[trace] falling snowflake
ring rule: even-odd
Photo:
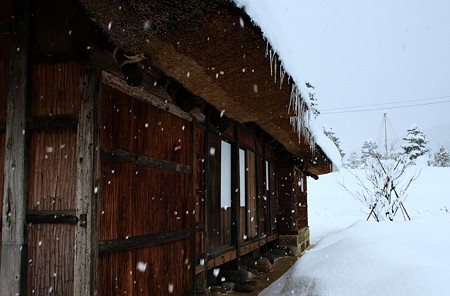
[[[141,261],[137,263],[137,267],[136,267],[138,271],[143,272],[145,272],[147,268],[147,263]]]

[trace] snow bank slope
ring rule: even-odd
[[[450,275],[450,236],[448,232],[450,225],[450,214],[438,216],[432,216],[407,222],[358,222],[344,230],[329,236],[320,241],[317,245],[299,260],[290,271],[264,291],[260,295],[439,295],[450,295],[450,286],[448,282]]]
[[[367,210],[338,184],[344,180],[348,189],[358,189],[348,182],[352,174],[344,170],[320,177],[318,181],[308,180],[309,223],[311,230],[311,241],[318,244],[309,251],[281,278],[261,293],[263,295],[339,295],[353,296],[368,295],[450,295],[450,212],[450,168],[423,167],[418,179],[412,183],[405,205],[413,221],[402,221],[402,215],[397,216],[397,222],[366,222]],[[352,171],[362,176],[364,171]]]

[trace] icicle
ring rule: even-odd
[[[271,77],[273,74],[273,60],[272,49],[270,49],[269,54],[270,70]]]
[[[288,113],[290,113],[291,107],[292,106],[296,103],[295,102],[294,97],[295,87],[292,87],[291,90],[290,101],[288,109]]]
[[[281,62],[280,65],[280,89],[281,89],[285,76],[286,72],[285,74],[284,67],[283,69]]]
[[[269,43],[267,40],[266,44],[265,57],[266,58],[267,58],[269,53]]]
[[[274,75],[273,74],[274,79],[274,83],[278,82],[277,81],[277,58],[274,53]]]

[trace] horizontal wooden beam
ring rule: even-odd
[[[260,246],[259,241],[255,241],[257,242],[254,242],[244,245],[240,247],[240,254],[241,256],[249,253],[253,251],[254,250],[258,249]]]
[[[166,243],[173,242],[186,239],[191,235],[191,231],[187,229],[183,229],[178,231],[165,233],[159,233],[140,236],[132,237],[110,240],[104,240],[99,242],[99,253],[113,252],[124,251],[132,249],[148,247],[154,246]]]
[[[33,52],[31,58],[32,58],[32,62],[36,64],[49,63],[60,63],[73,61],[73,59],[72,59],[69,51],[53,51],[49,52]]]
[[[178,107],[170,100],[164,99],[148,91],[142,87],[137,87],[129,86],[125,80],[107,72],[103,71],[103,83],[104,83],[120,91],[137,99],[147,102],[156,107],[167,111],[188,121],[192,121],[192,117],[190,114],[183,111]]]
[[[11,22],[7,22],[5,23],[0,23],[0,36],[7,35],[11,34],[11,30],[12,26],[11,27]]]
[[[278,239],[278,234],[274,233],[276,234],[273,234],[267,237],[267,242],[270,242]]]
[[[73,128],[77,128],[78,121],[78,117],[75,115],[55,115],[53,116],[39,116],[31,117],[27,118],[27,129],[31,130],[40,129],[58,129]]]
[[[78,218],[76,217],[75,210],[68,210],[64,211],[36,211],[28,212],[26,218],[27,223],[38,224],[56,224],[60,223],[65,224],[75,224],[78,222]]]
[[[122,150],[101,150],[101,157],[103,160],[107,160],[120,163],[133,164],[138,166],[157,169],[169,171],[174,172],[191,174],[192,170],[191,166],[158,159],[151,157],[144,156],[139,154],[127,152]]]
[[[234,250],[218,255],[210,259],[208,259],[207,265],[207,269],[210,269],[221,265],[231,261],[237,258],[237,253],[235,249]]]

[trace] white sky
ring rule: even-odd
[[[244,5],[247,12],[261,28],[283,61],[287,70],[300,85],[306,80],[315,86],[322,123],[331,126],[340,139],[345,152],[358,151],[366,139],[376,140],[384,112],[386,112],[398,138],[403,137],[411,124],[417,124],[424,132],[440,124],[448,125],[447,134],[450,139],[450,0],[388,0],[366,1],[350,0],[344,1],[320,0],[316,1],[268,0],[235,0],[239,5]],[[381,110],[361,112],[326,114],[335,111],[345,111],[350,109],[336,109],[346,107],[372,105],[381,104],[376,106],[357,108],[362,109],[376,108]],[[414,104],[434,103],[438,101],[447,101],[446,103],[425,105],[418,107],[392,109],[388,108]],[[410,101],[399,104],[392,104],[399,101]],[[442,97],[438,99],[428,98]]]

